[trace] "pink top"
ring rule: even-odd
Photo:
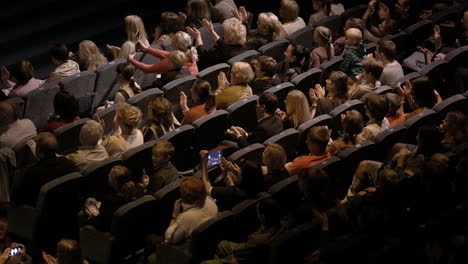
[[[19,86],[15,88],[10,91],[9,96],[13,97],[16,96],[21,97],[25,96],[32,91],[42,86],[44,82],[44,81],[33,78],[31,78],[28,82],[28,83],[22,86]],[[10,87],[14,87],[16,84],[12,82],[9,81],[10,85]]]
[[[168,72],[173,68],[170,66],[168,57],[170,52],[150,47],[146,48],[146,52],[162,60],[158,63],[152,64],[150,65],[142,63],[134,59],[129,60],[135,67],[141,70],[146,73],[163,72]],[[190,70],[192,76],[198,75],[198,67],[196,61],[192,62],[191,58],[187,57],[187,61],[182,68],[186,68]]]

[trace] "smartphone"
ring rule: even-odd
[[[15,248],[11,248],[10,251],[9,256],[14,256],[20,254],[22,251],[22,247],[13,247]]]
[[[207,167],[208,169],[212,168],[221,164],[222,160],[222,151],[223,150],[219,149],[208,153],[208,158]]]

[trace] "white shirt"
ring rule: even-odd
[[[289,22],[284,23],[283,26],[284,29],[288,35],[289,35],[305,27],[306,25],[304,21],[301,17],[298,17],[295,21]]]

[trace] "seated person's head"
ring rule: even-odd
[[[458,29],[457,23],[454,21],[447,21],[445,22],[440,24],[439,29],[440,27],[440,34],[442,41],[442,43],[449,46],[454,47],[457,45]]]
[[[286,163],[286,153],[284,149],[281,145],[274,143],[270,143],[264,150],[262,156],[262,160],[263,164],[267,167],[269,172],[280,170],[284,170],[284,167]]]
[[[187,204],[203,206],[204,203],[207,196],[206,190],[204,184],[201,179],[194,176],[188,176],[190,177],[185,177],[182,181],[180,185],[180,193],[182,202]]]
[[[123,103],[118,106],[114,119],[115,118],[121,129],[123,134],[128,134],[132,132],[139,124],[141,120],[142,116],[142,115],[141,111],[137,108],[138,107],[132,106],[126,103]]]
[[[61,239],[57,245],[57,263],[60,264],[79,264],[83,263],[83,257],[82,259],[81,249],[77,241],[69,239]]]
[[[284,53],[285,59],[286,62],[290,64],[295,64],[302,65],[302,63],[305,57],[306,53],[306,49],[301,45],[295,44],[291,44]]]
[[[307,138],[306,142],[310,153],[312,154],[321,155],[325,153],[326,152],[326,148],[329,142],[330,137],[330,133],[329,129],[325,126],[317,126],[309,129],[307,133]]]
[[[9,101],[2,101],[4,102],[0,102],[0,127],[2,126],[6,126],[18,120],[19,118],[20,113],[18,105],[13,102]]]
[[[168,127],[172,124],[173,120],[172,113],[172,105],[166,98],[162,97],[156,97],[154,100],[149,103],[148,108],[148,114],[151,120],[155,123],[163,126],[164,127]]]
[[[79,45],[79,49],[77,53],[79,60],[86,63],[87,65],[91,66],[91,63],[97,63],[99,58],[99,55],[101,55],[101,51],[100,50],[94,42],[89,40],[83,40]]]
[[[278,66],[277,63],[272,57],[268,56],[260,56],[257,58],[257,62],[254,67],[255,69],[255,73],[257,78],[266,77],[274,77],[278,70]]]
[[[54,44],[50,49],[51,56],[52,58],[52,62],[57,65],[59,65],[66,62],[67,61],[69,57],[69,53],[68,49],[65,44]]]
[[[278,226],[282,225],[281,224],[281,220],[283,213],[283,211],[279,205],[273,197],[265,197],[267,198],[260,199],[257,204],[257,215],[260,221],[264,227],[268,228]]]
[[[316,12],[321,11],[325,12],[327,15],[329,14],[331,5],[331,1],[329,0],[312,0],[312,6],[313,8]]]
[[[185,53],[179,50],[171,51],[168,57],[169,59],[169,65],[175,70],[180,70],[185,64],[187,59]]]
[[[128,40],[122,44],[120,51],[118,55],[120,55],[117,57],[127,59],[130,54],[134,54],[136,52],[135,48],[135,44],[132,42]]]
[[[465,142],[468,138],[468,119],[463,113],[459,112],[449,112],[446,116],[442,123],[440,127],[443,134],[444,132],[445,142],[449,144],[460,144]]]
[[[275,114],[275,112],[278,107],[278,99],[276,95],[270,92],[263,92],[258,99],[257,108],[257,114],[261,117],[263,117],[265,113],[271,115]]]
[[[346,31],[347,30],[351,28],[356,28],[360,30],[362,32],[364,32],[364,25],[362,19],[354,17],[349,17],[351,18],[348,18],[345,24],[344,30]]]
[[[380,79],[380,77],[383,71],[383,67],[382,63],[374,59],[370,58],[365,60],[364,61],[362,65],[363,69],[363,78],[366,80],[373,80],[374,82]]]
[[[326,87],[325,87],[328,91],[332,93],[335,98],[345,98],[347,97],[348,87],[348,76],[346,73],[339,71],[333,71],[330,75],[328,79],[326,79]]]
[[[56,138],[54,134],[48,133],[43,133],[39,134],[36,140],[36,154],[39,159],[45,159],[52,158],[56,157],[56,153],[58,149],[58,143]]]
[[[182,31],[178,31],[174,36],[172,39],[172,46],[174,49],[175,50],[179,50],[184,52],[188,50],[192,45],[192,40],[190,36],[186,32]]]
[[[363,35],[361,31],[357,28],[349,28],[351,29],[347,29],[345,33],[345,44],[349,46],[355,46],[359,45],[362,41]]]
[[[16,63],[12,69],[12,76],[17,80],[16,85],[26,85],[34,76],[34,69],[30,61],[26,60],[21,60]]]
[[[132,180],[132,174],[130,170],[124,166],[120,165],[118,165],[113,167],[109,173],[108,177],[108,181],[109,185],[113,190],[114,192],[119,193],[124,185],[128,182]]]
[[[243,25],[241,21],[235,18],[228,18],[230,19],[226,19],[223,23],[223,25],[224,35],[223,33],[224,40],[227,44],[234,45],[244,45],[246,42],[247,35],[247,31],[245,25]]]
[[[121,83],[124,82],[130,82],[134,76],[135,72],[135,68],[131,63],[127,62],[126,63],[122,63],[120,64],[116,67],[117,77],[117,81]]]
[[[393,62],[396,58],[397,53],[397,49],[396,45],[393,41],[385,39],[381,39],[377,42],[375,54],[377,59],[381,61],[387,60],[391,62]]]
[[[309,105],[306,97],[303,92],[297,90],[293,90],[288,93],[285,102],[285,108],[287,116],[286,119],[292,121],[293,127],[297,128],[298,126],[307,121],[310,120],[310,114]]]
[[[279,13],[280,17],[282,18],[284,22],[290,22],[294,21],[298,18],[300,9],[299,6],[295,0],[282,0],[280,4],[280,8]]]
[[[191,90],[191,94],[194,101],[196,102],[203,103],[207,102],[208,99],[211,99],[212,96],[211,91],[211,87],[210,83],[206,81],[201,79],[197,79],[192,86]]]
[[[191,0],[187,1],[187,16],[191,18],[193,20],[197,20],[201,21],[202,19],[206,19],[210,20],[210,14],[208,5],[207,1],[203,0]]]
[[[169,141],[163,140],[157,140],[155,144],[152,149],[152,158],[153,166],[156,168],[168,163],[171,159],[175,153],[175,149],[173,145]]]
[[[302,169],[298,176],[298,182],[299,188],[305,198],[313,203],[314,208],[320,211],[325,211],[328,207],[329,193],[328,195],[329,183],[329,179],[327,173],[321,169],[312,167],[310,168]]]
[[[104,131],[103,128],[100,123],[97,122],[93,120],[91,120],[86,122],[81,128],[79,136],[80,138],[80,144],[83,146],[93,146],[97,145],[99,141],[103,136]]]
[[[346,113],[345,117],[342,121],[342,126],[344,134],[344,140],[346,141],[350,140],[354,145],[355,143],[355,139],[357,135],[361,133],[364,125],[364,122],[362,116],[359,112],[355,110],[351,110]]]
[[[173,12],[163,12],[160,17],[160,24],[159,24],[161,35],[168,34],[174,34],[185,29],[183,25],[178,18],[177,14]]]
[[[232,65],[230,75],[230,80],[233,85],[238,85],[245,86],[249,84],[253,79],[254,77],[254,73],[249,63],[243,62],[237,62]]]
[[[422,76],[415,79],[412,83],[412,88],[411,93],[418,107],[432,108],[436,103],[437,101],[433,86],[433,82],[427,77],[426,76]]]
[[[388,110],[387,116],[391,117],[395,117],[397,116],[397,112],[400,108],[402,103],[401,101],[401,97],[397,94],[393,93],[386,93],[384,96],[387,106],[387,112]]]
[[[366,115],[371,119],[373,119],[378,122],[381,122],[387,115],[388,110],[385,99],[382,96],[374,94],[370,94],[366,99],[365,103]]]
[[[59,91],[54,98],[54,104],[55,114],[59,115],[59,119],[64,119],[71,122],[72,121],[79,115],[79,106],[78,102],[75,97],[68,92],[63,90]]]
[[[392,35],[397,33],[398,31],[398,21],[392,18],[387,18],[378,25],[379,32],[381,36]]]
[[[282,25],[277,16],[271,12],[264,12],[259,14],[258,18],[257,27],[257,32],[262,35],[271,37],[274,40],[276,40],[284,38],[281,33],[283,29]]]
[[[332,41],[332,33],[330,29],[326,27],[322,26],[320,26],[316,28],[314,32],[314,41],[320,46],[324,46],[328,45],[329,46]]]

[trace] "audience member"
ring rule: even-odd
[[[116,79],[118,84],[120,85],[120,88],[115,95],[114,100],[114,104],[126,103],[128,99],[141,92],[141,89],[134,77],[135,73],[135,68],[132,64],[128,63],[122,63],[118,65],[116,69],[117,75]]]
[[[193,101],[192,108],[189,108],[187,104],[187,97],[184,92],[180,92],[180,103],[184,117],[181,123],[183,125],[187,124],[191,124],[195,121],[202,117],[211,113],[216,110],[215,103],[215,97],[211,90],[211,86],[209,82],[199,79],[194,82],[191,88],[191,96]]]
[[[112,131],[109,136],[103,139],[102,144],[105,148],[109,156],[119,156],[129,149],[136,147],[144,143],[143,133],[137,128],[142,118],[142,114],[140,110],[136,107],[130,105],[126,103],[123,103],[118,106],[114,118],[114,127]]]
[[[270,12],[259,13],[257,23],[257,28],[248,32],[246,45],[248,49],[254,49],[256,50],[264,45],[269,43],[273,41],[285,39],[287,36],[287,34],[279,20],[277,16]],[[248,16],[247,11],[242,6],[239,12],[241,13],[236,13],[236,17],[244,23],[244,24],[248,22]]]
[[[190,71],[186,68],[183,68],[186,63],[187,59],[186,55],[182,51],[176,50],[170,52],[168,58],[168,62],[171,67],[169,71],[161,73],[161,76],[156,76],[156,80],[152,83],[151,87],[163,87],[167,84],[175,80],[191,75]]]
[[[104,131],[102,125],[94,120],[90,120],[85,124],[81,128],[79,136],[79,140],[81,145],[76,152],[66,155],[66,158],[70,160],[82,171],[90,164],[97,161],[101,161],[107,159],[109,156],[106,150],[99,142],[103,136]]]
[[[148,106],[148,116],[150,120],[150,123],[144,126],[142,130],[143,132],[145,142],[153,140],[156,140],[168,132],[175,130],[176,126],[179,124],[172,113],[172,104],[168,100],[163,97],[157,97],[151,101]]]
[[[330,12],[331,6],[330,0],[312,0],[312,5],[313,9],[315,12],[309,17],[308,26],[316,26],[319,21],[324,18],[329,16]]]
[[[245,147],[250,144],[263,142],[269,138],[283,131],[283,123],[280,117],[277,115],[275,113],[278,103],[278,99],[276,95],[272,93],[268,92],[263,92],[260,96],[257,101],[257,116],[260,118],[257,126],[251,133],[247,133],[242,127],[233,126],[227,130],[227,133],[235,138],[238,142],[241,147]]]
[[[21,117],[19,115],[20,111],[18,105],[13,102],[9,101],[2,101],[0,104],[0,148],[7,147],[12,148],[18,143],[25,139],[36,135],[36,128],[32,121],[28,119],[18,119]]]
[[[8,92],[8,96],[12,97],[16,96],[23,97],[35,89],[41,87],[45,82],[34,78],[34,69],[31,63],[27,60],[20,60],[13,66],[12,73],[13,77],[16,79],[16,83],[10,81],[10,72],[5,68],[7,67],[2,66],[1,71],[1,75],[2,81]]]
[[[57,156],[58,144],[56,137],[52,134],[48,133],[40,133],[35,142],[31,140],[30,144],[33,152],[39,161],[34,166],[30,167],[26,170],[24,178],[20,183],[21,183],[17,190],[17,192],[13,193],[13,200],[19,204],[26,204],[35,207],[40,189],[45,184],[62,176],[64,176],[70,173],[78,171],[78,169],[73,162],[62,156]]]
[[[141,42],[143,46],[147,47],[149,44],[144,24],[142,20],[139,16],[135,15],[129,15],[124,18],[125,24],[125,28],[127,35],[127,40],[120,48],[112,45],[107,45],[107,49],[112,53],[114,59],[123,58],[127,59],[128,54],[133,54],[135,51],[135,45],[137,42]]]
[[[265,187],[262,170],[260,166],[254,162],[249,160],[241,160],[238,165],[223,158],[220,167],[222,173],[215,180],[213,185],[208,177],[207,169],[208,153],[205,149],[200,152],[201,162],[202,179],[206,190],[206,193],[216,200],[220,208],[224,210],[231,210],[233,206],[234,206],[246,199],[251,199],[256,198],[258,193],[265,191]]]
[[[330,74],[329,79],[326,79],[326,85],[324,89],[320,84],[316,84],[315,89],[310,88],[309,94],[312,105],[311,118],[323,114],[327,114],[336,107],[344,103],[348,100],[347,93],[348,95],[348,76],[344,73],[340,71],[335,71]],[[329,92],[325,97],[325,88]]]
[[[285,61],[287,65],[287,71],[283,74],[281,78],[281,82],[289,82],[304,71],[304,67],[303,62],[309,60],[306,57],[308,52],[303,46],[295,44],[291,44],[284,53]]]
[[[331,30],[322,26],[320,26],[315,29],[314,34],[314,42],[319,46],[312,50],[310,57],[310,61],[309,68],[319,68],[321,64],[334,58],[334,48],[332,42],[332,34]]]
[[[468,138],[467,139],[468,131],[468,120],[464,114],[460,112],[448,112],[444,120],[443,119],[440,128],[441,132],[444,134],[444,138],[442,142],[443,143],[448,146],[456,146],[461,144],[467,142]]]
[[[252,89],[248,84],[253,80],[254,74],[251,67],[248,63],[242,62],[237,62],[232,65],[230,75],[230,85],[224,72],[220,72],[218,76],[218,88],[215,92],[216,100],[216,109],[226,109],[232,104],[244,98],[252,95]]]
[[[322,161],[327,159],[331,157],[330,153],[326,151],[329,141],[330,137],[330,133],[329,129],[325,126],[311,127],[307,133],[307,137],[306,142],[309,153],[309,155],[300,156],[295,159],[291,162],[287,163],[285,166],[289,173],[289,175],[295,175],[299,173],[302,169],[311,167]]]
[[[262,154],[262,162],[264,166],[262,166],[263,176],[264,182],[266,189],[270,188],[271,186],[280,181],[286,179],[289,175],[285,167],[287,157],[286,153],[284,149],[281,145],[275,143],[271,143],[266,146]]]
[[[352,17],[351,17],[347,19],[347,20],[344,27],[344,32],[351,28],[355,28],[359,29],[362,33],[363,35],[363,39],[364,43],[376,43],[379,39],[380,38],[374,36],[365,28],[362,20],[358,18]],[[334,49],[335,55],[340,55],[343,53],[345,46],[345,36],[340,36],[342,37],[337,38],[333,44],[334,45]]]
[[[57,247],[56,253],[58,258],[54,258],[54,257],[44,252],[42,252],[43,259],[46,264],[88,264],[87,260],[84,260],[82,256],[81,249],[77,241],[69,239],[63,239],[58,242]]]
[[[336,156],[343,151],[353,146],[357,143],[357,139],[358,135],[362,132],[364,126],[364,122],[362,117],[360,113],[355,110],[351,110],[346,113],[342,118],[341,122],[343,131],[343,136],[336,140],[335,140],[328,145],[327,150],[332,156]]]
[[[427,65],[434,61],[444,59],[447,54],[458,47],[457,40],[457,31],[455,22],[450,22],[445,23],[441,23],[440,25],[435,25],[433,29],[434,33],[433,35],[434,41],[434,47],[433,51],[428,48],[420,46],[418,47],[418,51],[424,55],[424,63],[420,64],[416,63],[416,67],[420,69],[425,65]]]
[[[52,61],[56,66],[55,70],[50,74],[48,79],[46,80],[46,84],[52,85],[57,84],[65,77],[71,76],[76,74],[80,72],[79,65],[75,62],[69,59],[69,53],[68,49],[65,44],[54,44],[50,50]]]
[[[385,117],[387,114],[388,108],[385,99],[380,95],[372,94],[367,97],[364,105],[366,111],[366,115],[369,119],[366,125],[362,130],[362,131],[357,137],[357,142],[361,143],[366,140],[373,140],[376,135],[381,131],[387,129],[389,126],[389,122]]]
[[[362,97],[366,94],[375,90],[381,85],[379,80],[382,73],[383,69],[382,63],[379,62],[372,58],[368,58],[363,62],[362,69],[362,75],[359,81],[360,82],[355,88],[348,91],[349,97],[350,100],[363,98]]]
[[[202,27],[202,20],[206,19],[207,20],[211,20],[217,23],[221,21],[221,16],[218,11],[218,9],[212,7],[210,1],[202,0],[188,0],[187,3],[187,14],[178,15],[185,26],[193,27],[198,28]]]
[[[175,12],[163,12],[160,16],[160,22],[159,26],[155,28],[154,40],[151,45],[154,45],[162,47],[163,43],[168,40],[173,38],[176,33],[184,30],[184,26]]]
[[[279,14],[283,21],[283,27],[287,34],[288,35],[290,35],[295,32],[305,27],[306,25],[304,21],[299,15],[300,9],[299,11],[299,6],[295,0],[282,0],[280,6]]]
[[[375,54],[376,59],[382,62],[384,68],[380,77],[381,85],[390,85],[396,80],[404,76],[403,70],[401,65],[396,59],[397,52],[397,48],[394,42],[390,40],[381,39],[377,43]]]
[[[344,6],[340,2],[340,0],[331,0],[330,16],[332,16],[341,15],[345,10]]]
[[[250,83],[250,87],[251,87],[254,95],[259,95],[268,89],[275,86],[280,84],[280,81],[276,74],[278,71],[278,65],[276,61],[272,57],[266,56],[259,56],[253,65],[255,72],[255,79]]]
[[[58,128],[75,121],[80,119],[79,114],[79,107],[78,102],[75,97],[68,92],[63,90],[61,90],[55,95],[54,100],[54,107],[55,113],[52,114],[49,119],[48,122],[44,128],[40,129],[41,132],[52,132]]]
[[[343,60],[339,68],[339,70],[347,74],[352,78],[354,78],[362,73],[362,63],[364,59],[365,53],[362,40],[362,33],[359,29],[355,28],[351,28],[346,30],[345,39],[346,48],[343,54]]]
[[[155,144],[152,149],[152,154],[153,172],[150,176],[148,188],[148,192],[151,194],[155,193],[165,186],[175,181],[180,178],[180,174],[171,162],[172,157],[174,156],[175,150],[174,146],[170,142],[163,140],[158,140]]]
[[[387,93],[384,95],[386,102],[387,106],[387,110],[388,112],[386,118],[389,122],[390,126],[393,126],[393,121],[399,118],[403,115],[402,102],[401,98],[398,94],[392,93]]]
[[[184,178],[180,186],[180,192],[181,198],[174,203],[174,207],[170,224],[165,233],[165,239],[167,243],[178,245],[189,251],[192,232],[204,222],[214,217],[218,214],[218,209],[216,204],[209,198],[203,183],[201,180],[193,176]]]
[[[286,112],[280,111],[282,110],[277,109],[276,113],[283,119],[283,123],[284,129],[293,128],[297,129],[301,124],[311,119],[310,111],[308,102],[306,97],[301,91],[297,90],[293,90],[288,93],[285,102]]]
[[[93,41],[85,40],[79,43],[79,49],[77,53],[77,57],[81,71],[89,70],[95,72],[97,68],[108,63],[107,58],[102,54],[100,50]]]

